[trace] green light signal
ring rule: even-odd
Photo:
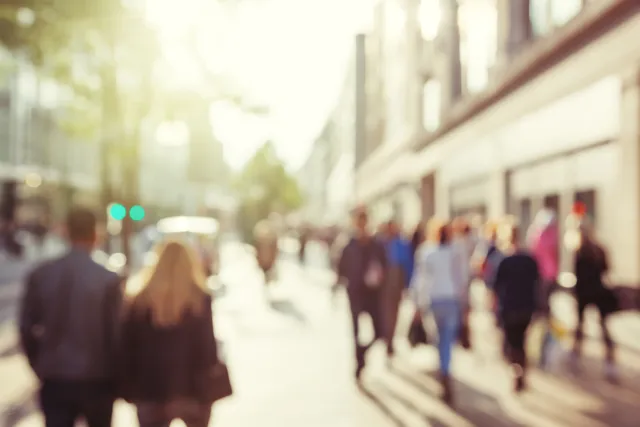
[[[114,203],[110,205],[109,210],[109,216],[114,219],[117,220],[122,220],[125,218],[126,214],[126,209],[122,204],[116,203]]]
[[[135,205],[130,208],[129,213],[130,218],[134,221],[139,221],[143,220],[145,216],[145,212],[144,208],[138,205]]]

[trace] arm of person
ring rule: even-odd
[[[336,273],[337,278],[337,283],[347,284],[348,277],[346,276],[348,275],[347,271],[348,267],[347,267],[349,259],[349,254],[350,246],[347,244],[341,249],[337,264]]]
[[[42,309],[37,293],[37,285],[34,271],[27,278],[25,285],[25,291],[21,301],[18,319],[18,324],[20,344],[30,365],[34,371],[38,355],[39,347],[39,334],[43,332],[37,329],[42,327],[41,323]]]

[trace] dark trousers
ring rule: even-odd
[[[579,296],[577,298],[577,313],[578,321],[575,332],[574,352],[580,353],[584,335],[583,331],[584,317],[585,310],[589,305],[593,305],[598,308],[600,316],[600,321],[603,339],[606,349],[606,359],[612,363],[614,359],[614,343],[611,337],[607,324],[607,320],[612,310],[606,307],[607,295],[603,290],[602,294]]]
[[[77,420],[81,418],[85,419],[88,427],[111,427],[114,399],[113,386],[104,382],[92,381],[61,381],[45,380],[40,391],[40,402],[44,417],[46,427],[74,427]]]
[[[210,421],[212,405],[189,401],[178,401],[165,404],[153,403],[142,403],[137,405],[138,418],[140,427],[169,427],[174,419],[179,419],[183,421],[187,427],[207,427]]]
[[[511,312],[502,314],[502,321],[505,341],[504,345],[505,355],[510,363],[519,366],[524,371],[526,371],[527,365],[527,360],[525,347],[526,339],[526,333],[534,314],[530,312]]]
[[[384,317],[385,331],[385,339],[387,346],[387,350],[388,354],[393,354],[394,350],[393,339],[395,334],[400,304],[401,304],[405,281],[404,272],[400,267],[390,267],[389,274],[382,291],[382,313]]]
[[[366,288],[349,294],[349,299],[352,317],[353,330],[356,355],[358,369],[362,369],[365,364],[365,356],[368,349],[377,339],[384,338],[385,334],[384,321],[382,317],[382,303],[381,298],[383,294],[381,288],[373,289]],[[360,344],[358,339],[359,335],[359,315],[366,312],[371,317],[374,329],[374,339],[369,343],[365,345]]]

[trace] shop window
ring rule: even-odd
[[[596,211],[596,191],[591,189],[591,190],[580,191],[575,193],[574,201],[583,205],[585,209],[585,213],[589,219],[595,223],[597,218]]]

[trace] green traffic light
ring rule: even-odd
[[[109,212],[110,217],[116,220],[121,220],[125,218],[126,214],[126,209],[122,204],[114,203],[110,205]]]
[[[138,205],[135,205],[130,208],[129,213],[130,218],[134,221],[139,221],[143,220],[145,216],[145,212],[144,208]]]

